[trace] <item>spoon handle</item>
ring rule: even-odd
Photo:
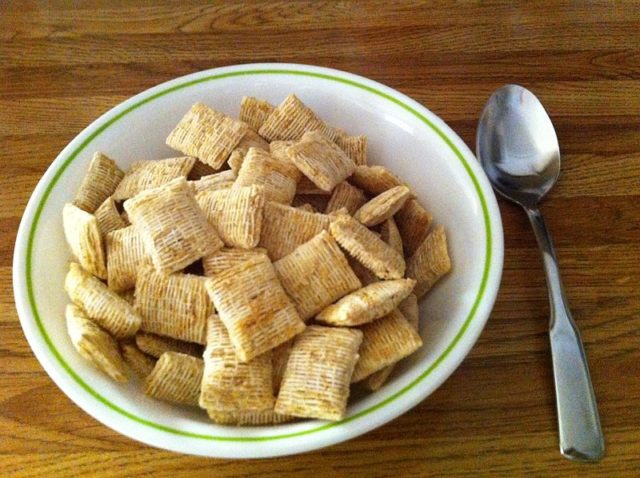
[[[557,258],[550,235],[540,211],[536,209],[525,208],[535,233],[538,244],[542,252],[550,303],[550,337],[555,386],[561,453],[568,459],[579,461],[598,461],[604,455],[604,439],[600,424],[599,416],[584,349],[578,329],[571,315],[566,297],[563,290]]]

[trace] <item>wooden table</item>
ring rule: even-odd
[[[179,1],[172,6],[128,5],[117,7],[89,2],[0,3],[0,225],[0,476],[142,476],[147,474],[233,476],[399,476],[464,475],[638,476],[640,466],[640,6],[637,2],[541,3],[517,7],[508,3],[456,4],[449,3],[401,4],[385,1],[374,3],[295,2],[211,5]],[[94,118],[135,93],[174,77],[206,68],[258,61],[288,61],[328,66],[368,76],[410,95],[442,117],[472,146],[479,112],[491,91],[505,83],[519,83],[532,89],[547,107],[557,129],[563,154],[563,176],[543,208],[557,245],[566,290],[586,345],[607,444],[607,457],[599,465],[578,465],[559,456],[547,327],[548,305],[541,263],[527,220],[519,209],[501,200],[506,250],[502,287],[492,317],[473,352],[447,382],[423,403],[393,422],[352,441],[302,456],[246,462],[203,459],[152,449],[117,434],[86,415],[55,386],[34,357],[22,333],[12,301],[11,264],[16,228],[33,187],[60,150]]]

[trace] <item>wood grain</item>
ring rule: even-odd
[[[4,2],[0,2],[0,192],[0,476],[11,476],[190,476],[208,474],[224,477],[339,476],[637,476],[640,463],[640,83],[640,3],[632,1],[609,2],[481,2],[226,2]],[[490,91],[509,81],[530,87],[544,102],[556,126],[563,154],[563,176],[543,208],[557,245],[566,290],[586,345],[607,444],[607,456],[599,465],[587,466],[567,462],[559,456],[547,330],[548,306],[540,259],[526,219],[518,208],[501,200],[506,245],[504,277],[494,312],[476,347],[452,377],[426,401],[393,422],[347,443],[295,457],[250,461],[202,459],[151,449],[110,431],[80,410],[50,381],[25,342],[13,304],[11,266],[16,229],[32,189],[58,152],[93,119],[126,98],[160,82],[201,69],[257,61],[288,61],[328,66],[368,76],[407,93],[442,117],[473,147],[477,118]]]

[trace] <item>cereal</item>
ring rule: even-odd
[[[356,259],[382,279],[398,279],[404,277],[405,263],[401,256],[374,233],[354,219],[347,215],[341,215],[336,217],[331,221],[330,228],[331,233],[342,247],[346,250]]]
[[[275,108],[275,107],[266,101],[253,97],[246,96],[242,98],[240,109],[240,120],[248,124],[253,130],[257,132]]]
[[[72,302],[80,307],[85,312],[87,316],[118,339],[133,336],[141,326],[142,318],[127,301],[108,288],[105,284],[85,270],[78,263],[71,263],[65,279],[65,289]]]
[[[273,158],[269,153],[259,149],[251,148],[247,154],[238,173],[238,177],[235,184],[236,187],[255,185],[263,186],[267,200],[286,204],[290,204],[296,192],[296,185],[301,173],[290,161],[283,161]]]
[[[82,267],[92,274],[104,280],[107,276],[103,242],[96,217],[68,202],[63,208],[63,227],[65,236],[72,253],[78,261]]]
[[[138,332],[135,336],[135,342],[138,348],[143,352],[153,357],[158,358],[165,352],[176,352],[201,358],[203,350],[202,345],[196,343],[188,342],[164,336],[157,335],[152,333]]]
[[[380,236],[383,241],[393,248],[396,252],[402,256],[404,256],[403,245],[403,241],[396,223],[392,216],[380,225]]]
[[[107,281],[109,288],[117,292],[122,292],[135,287],[138,271],[141,267],[152,264],[151,257],[146,253],[141,236],[133,225],[110,232],[106,238],[107,264]]]
[[[363,335],[360,330],[317,326],[309,326],[295,341],[287,364],[275,407],[275,412],[286,415],[332,420],[339,420],[344,417],[350,390],[349,386]]]
[[[131,221],[141,234],[146,251],[150,254],[155,268],[165,273],[171,273],[182,269],[205,255],[210,254],[221,248],[223,244],[212,225],[208,221],[196,202],[194,195],[185,178],[178,178],[161,187],[145,191],[126,201],[124,207]]]
[[[330,220],[329,216],[323,214],[306,212],[296,208],[268,201],[265,206],[262,232],[259,245],[267,250],[270,258],[275,261],[292,252],[297,247],[305,243],[323,230],[328,230]]]
[[[144,353],[133,343],[124,342],[120,344],[120,349],[122,357],[126,364],[141,378],[147,377],[152,371],[155,365],[156,361],[154,358]]]
[[[167,137],[166,143],[186,156],[134,162],[125,173],[103,154],[96,152],[74,201],[63,208],[63,225],[67,241],[77,263],[71,262],[64,286],[72,302],[67,309],[67,325],[71,342],[82,357],[116,381],[128,381],[128,368],[139,377],[144,393],[159,400],[197,407],[216,424],[238,426],[276,425],[300,418],[339,420],[345,417],[352,382],[376,391],[385,384],[398,362],[420,348],[418,301],[451,267],[444,230],[440,225],[429,234],[432,219],[405,182],[385,167],[367,165],[367,136],[351,136],[342,129],[328,125],[292,93],[277,106],[248,95],[241,100],[239,120],[200,103],[194,104]]]
[[[285,292],[277,277],[275,269],[266,255],[261,255],[248,260],[226,270],[206,280],[206,288],[222,321],[225,325],[240,361],[247,362],[277,346],[303,331],[305,326],[293,304]]]
[[[429,233],[429,229],[432,222],[432,217],[420,204],[416,199],[409,199],[394,217],[402,238],[405,254],[410,257],[424,241]]]
[[[300,171],[322,190],[328,192],[332,191],[335,186],[352,174],[355,168],[354,162],[334,143],[317,131],[312,131],[304,134],[300,141],[290,146],[287,152],[290,158]]]
[[[195,103],[167,138],[166,143],[170,147],[190,156],[196,157],[216,170],[220,169],[231,153],[241,140],[249,128],[245,123],[235,120],[200,103]]]
[[[260,239],[265,201],[265,187],[254,185],[246,187],[235,186],[228,189],[200,192],[196,199],[209,222],[213,225],[226,246],[250,249],[256,247]]]
[[[423,297],[430,288],[443,276],[451,270],[451,264],[447,248],[447,241],[443,225],[439,225],[432,231],[414,253],[408,261],[407,266],[407,276],[417,280],[417,284],[415,289],[415,293],[419,299]]]
[[[144,393],[154,398],[169,402],[194,406],[198,406],[198,402],[204,366],[202,359],[174,352],[166,352],[157,361],[152,371],[146,378],[144,382]]]
[[[141,330],[190,342],[204,344],[206,340],[206,324],[207,318],[212,312],[212,307],[204,284],[205,278],[188,274],[177,273],[169,274],[158,272],[152,267],[144,267],[139,270],[135,292],[134,308],[142,315]]]
[[[189,182],[196,196],[202,192],[226,189],[232,187],[236,179],[236,173],[232,170],[221,171],[221,172],[200,177],[198,180],[190,181]]]
[[[354,162],[358,166],[367,165],[367,136],[348,136],[338,136],[335,141],[340,147]]]
[[[125,228],[127,224],[120,214],[116,206],[116,204],[112,196],[110,196],[98,207],[94,213],[97,222],[98,228],[103,240],[108,233],[118,229]]]
[[[119,351],[117,342],[106,332],[88,318],[80,308],[70,303],[66,309],[66,321],[68,334],[74,347],[80,355],[117,382],[124,382],[128,381],[127,371]]]
[[[89,213],[93,213],[108,197],[112,195],[125,174],[118,168],[114,161],[102,153],[96,152],[93,157],[87,173],[84,178],[73,202],[74,205]]]
[[[345,207],[351,216],[357,211],[368,201],[364,193],[359,189],[346,182],[342,182],[335,187],[326,208],[325,212],[330,213],[338,210]]]
[[[146,160],[138,161],[132,164],[125,174],[122,180],[118,185],[113,195],[114,199],[119,201],[128,199],[145,190],[155,188],[163,185],[174,179],[187,176],[191,170],[195,162],[195,158],[187,156],[157,160]]]
[[[399,311],[396,309],[388,315],[382,318],[366,324],[361,327],[363,335],[362,345],[359,350],[360,356],[353,373],[352,382],[357,382],[415,352],[422,344],[422,339]]]
[[[385,221],[393,216],[404,204],[411,194],[409,188],[405,186],[396,186],[380,194],[362,206],[354,215],[355,218],[367,227],[375,226]]]
[[[213,276],[222,272],[247,260],[255,257],[259,255],[265,255],[267,251],[262,248],[246,249],[224,248],[215,253],[207,256],[203,257],[203,262],[204,274],[207,276]]]
[[[396,280],[380,281],[361,288],[345,296],[336,303],[327,307],[317,315],[316,320],[330,325],[341,326],[357,326],[376,320],[392,312],[411,292],[416,284],[415,280],[409,279],[398,279]]]
[[[273,409],[275,398],[273,392],[272,364],[270,351],[254,358],[248,362],[240,362],[236,356],[235,349],[224,325],[216,315],[209,317],[207,333],[207,346],[204,353],[204,371],[199,404],[201,408],[214,410],[218,412],[232,412],[263,411]]]
[[[381,166],[357,166],[354,171],[352,176],[349,178],[349,182],[358,187],[368,194],[376,196],[394,187],[406,185],[403,181],[385,167]]]
[[[285,290],[294,303],[302,319],[307,320],[341,297],[361,287],[361,283],[350,268],[346,258],[331,235],[327,231],[323,231],[316,236],[273,264]]]
[[[299,140],[306,132],[313,131],[319,131],[325,135],[329,140],[333,140],[335,135],[311,110],[298,99],[295,95],[291,94],[285,98],[281,104],[273,110],[261,126],[258,132],[265,139],[270,142],[277,140]]]

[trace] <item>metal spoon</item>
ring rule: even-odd
[[[549,232],[538,207],[539,203],[556,183],[560,172],[560,154],[556,134],[550,119],[539,100],[528,89],[515,85],[507,85],[495,91],[488,101],[481,116],[477,132],[477,154],[483,167],[493,186],[499,194],[523,207],[531,221],[543,258],[550,303],[550,337],[556,394],[561,453],[568,459],[579,461],[599,461],[604,453],[604,440],[585,353],[578,329],[572,318],[562,286],[557,259]]]

